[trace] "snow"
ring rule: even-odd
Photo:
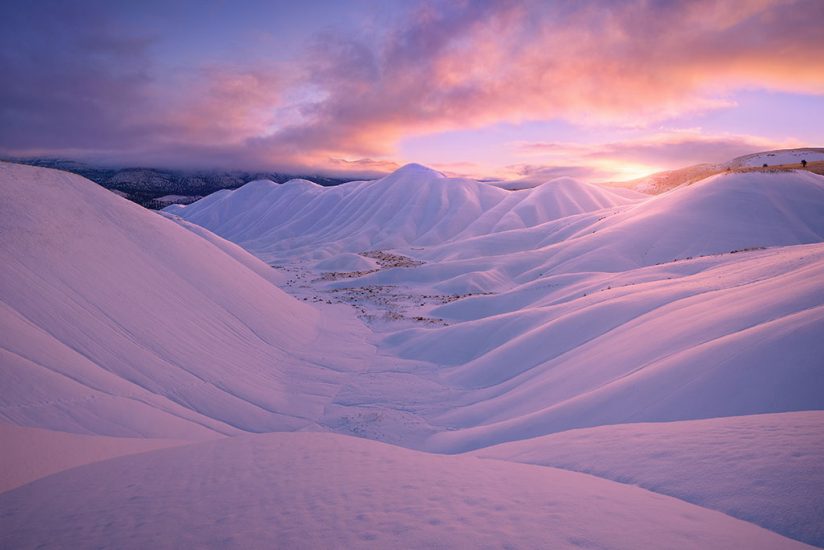
[[[360,439],[329,434],[279,433],[239,437],[118,458],[70,470],[0,495],[0,547],[98,547],[139,548],[220,547],[349,548],[377,547],[520,548],[602,547],[635,549],[653,546],[671,548],[800,548],[804,545],[748,523],[665,496],[575,472],[474,458],[430,455]]]
[[[336,382],[348,371],[357,371],[375,351],[358,335],[363,329],[347,311],[330,318],[285,294],[268,279],[273,270],[237,247],[216,237],[204,237],[158,215],[125,201],[78,176],[3,163],[0,167],[0,259],[0,325],[0,384],[0,418],[18,425],[106,436],[199,439],[245,431],[289,430],[313,426],[337,390]]]
[[[453,429],[434,435],[429,447],[441,451],[456,451],[578,427],[627,422],[675,420],[823,408],[824,373],[820,369],[824,348],[818,336],[824,323],[824,246],[810,245],[710,260],[696,260],[630,272],[616,278],[593,276],[583,285],[571,288],[550,283],[536,293],[533,285],[505,294],[472,298],[436,310],[436,316],[455,311],[460,317],[487,307],[488,316],[438,329],[412,329],[388,336],[387,347],[401,357],[422,359],[451,367],[442,374],[454,384],[473,390],[460,405],[432,419]]]
[[[35,428],[28,428],[0,422],[0,439],[3,443],[3,451],[0,455],[0,493],[4,492],[43,477],[79,466],[119,456],[144,452],[191,443],[191,441],[166,439],[134,438],[118,438],[83,435],[52,431]]]
[[[475,456],[564,468],[638,486],[729,514],[814,545],[824,546],[824,436],[824,410],[656,424],[628,424],[577,430],[495,446],[474,452]]]
[[[342,253],[356,253],[369,250],[438,244],[452,239],[532,226],[552,219],[638,200],[603,188],[565,178],[552,181],[533,189],[511,192],[471,180],[452,178],[419,165],[408,165],[377,181],[352,182],[331,188],[291,183],[280,185],[264,181],[250,183],[237,190],[217,193],[184,208],[175,208],[174,213],[241,245],[272,264],[284,259],[306,258],[320,260]]]
[[[298,179],[281,185],[261,180],[157,213],[142,209],[76,175],[0,162],[0,421],[3,445],[19,441],[28,448],[12,454],[0,502],[0,545],[125,546],[434,546],[784,547],[795,543],[752,524],[820,545],[821,413],[824,403],[824,177],[802,171],[724,173],[652,198],[564,178],[514,192],[411,164],[381,179],[326,188]]]
[[[800,149],[794,149],[771,151],[757,153],[735,159],[731,162],[731,166],[759,167],[766,163],[769,166],[773,166],[787,164],[800,164],[802,159],[808,162],[824,161],[824,149],[818,148],[802,148]]]
[[[588,215],[570,216],[523,231],[484,235],[463,242],[442,244],[429,250],[425,258],[438,259],[464,259],[486,255],[497,255],[540,250],[543,261],[532,263],[536,258],[512,258],[510,270],[521,265],[540,272],[620,271],[695,256],[717,254],[753,248],[822,242],[824,234],[824,177],[809,173],[768,174],[764,173],[720,174],[673,193],[656,196],[640,203],[598,211]],[[511,274],[518,276],[526,270],[522,270]]]
[[[353,304],[375,333],[380,358],[357,379],[348,381],[336,404],[380,406],[380,415],[361,410],[354,425],[340,418],[352,418],[353,411],[328,413],[325,421],[332,429],[383,439],[438,452],[456,452],[583,427],[634,422],[683,420],[824,408],[823,346],[818,335],[824,326],[824,177],[802,172],[721,174],[668,194],[637,200],[566,178],[526,190],[505,192],[412,166],[380,180],[305,194],[297,209],[295,195],[288,199],[294,218],[279,215],[280,195],[267,195],[266,218],[247,215],[243,201],[228,193],[187,207],[181,215],[240,242],[259,257],[298,268],[285,287],[296,295]],[[300,264],[307,248],[351,255],[381,244],[422,264],[373,270],[353,278],[317,279],[317,264]],[[448,222],[462,226],[429,243],[423,226]],[[421,423],[413,430],[389,411],[402,411]],[[378,221],[375,213],[384,202],[393,204],[393,216]],[[385,372],[398,360],[405,360],[405,379]],[[453,211],[449,193],[459,189],[464,194],[462,208]],[[429,220],[420,216],[419,203],[440,214]],[[396,386],[425,389],[413,399]],[[375,237],[382,233],[393,236],[388,242]],[[288,237],[299,225],[301,236]]]
[[[353,253],[342,253],[318,262],[313,265],[314,269],[319,271],[338,272],[351,272],[368,271],[376,269],[379,266],[376,260]]]

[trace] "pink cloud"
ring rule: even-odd
[[[323,90],[322,99],[305,106],[303,123],[282,129],[267,139],[277,146],[288,143],[305,151],[362,155],[391,154],[396,141],[404,135],[486,124],[502,120],[516,121],[562,117],[583,124],[643,124],[673,116],[731,105],[725,94],[739,86],[759,85],[767,88],[824,93],[824,58],[808,54],[824,48],[824,37],[817,22],[824,19],[824,3],[775,0],[720,5],[716,2],[665,3],[631,2],[606,5],[599,2],[558,3],[532,2],[462,2],[458,8],[431,4],[410,14],[407,20],[376,43],[341,37],[329,37],[309,55],[312,84]]]
[[[644,137],[625,141],[596,144],[558,143],[552,142],[522,143],[516,144],[516,150],[532,158],[559,158],[585,160],[617,160],[651,165],[677,167],[707,162],[723,162],[742,155],[764,150],[802,146],[802,144],[792,139],[780,141],[757,136],[728,134],[706,134],[698,130],[678,130],[680,131],[657,132]]]
[[[105,16],[93,18],[93,25],[75,16],[67,26],[64,15],[37,14],[38,27],[25,48],[4,48],[0,62],[7,84],[0,92],[0,151],[85,151],[90,155],[176,164],[229,164],[241,166],[322,167],[392,166],[396,143],[405,136],[498,123],[563,118],[579,126],[618,125],[644,127],[670,117],[731,106],[730,93],[744,87],[824,94],[823,43],[824,2],[809,0],[695,1],[691,2],[601,1],[551,2],[536,0],[464,1],[422,3],[397,18],[392,26],[360,36],[359,29],[323,32],[289,67],[213,60],[170,75],[154,69],[150,36],[100,31],[113,26]],[[654,155],[689,157],[757,145],[737,138],[714,143],[705,138],[616,145],[608,152],[649,163]],[[42,33],[50,34],[62,53],[37,40]],[[20,37],[6,32],[8,44],[23,44]]]
[[[182,138],[209,143],[235,143],[251,136],[265,134],[276,121],[275,110],[279,103],[283,84],[276,67],[231,67],[215,65],[202,68],[181,82],[181,91],[169,104],[168,112],[163,114],[169,126],[178,130]]]

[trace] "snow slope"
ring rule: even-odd
[[[806,548],[803,544],[742,521],[665,496],[575,472],[474,458],[429,455],[365,440],[329,434],[292,433],[245,436],[109,460],[67,471],[0,495],[0,547],[62,547],[174,548],[187,547],[381,548],[398,547],[431,548],[551,548],[574,547],[645,548]]]
[[[170,546],[215,544],[243,546],[423,546],[798,547],[796,543],[717,510],[820,545],[819,494],[793,492],[793,487],[820,485],[821,451],[816,431],[824,405],[824,177],[801,172],[724,174],[647,200],[567,179],[513,192],[410,165],[381,180],[324,188],[299,179],[280,185],[261,180],[158,215],[128,203],[79,177],[0,163],[0,420],[18,425],[0,434],[4,441],[30,441],[36,455],[65,448],[65,460],[46,459],[26,474],[23,453],[12,457],[17,484],[54,471],[53,475],[0,494],[0,546],[64,545]],[[245,433],[329,430],[447,454],[474,449],[505,461],[427,454],[330,434]],[[153,448],[159,438],[195,444],[98,461]],[[606,479],[545,466],[588,471]],[[672,495],[664,497],[625,483]]]
[[[314,264],[314,269],[327,272],[349,272],[368,271],[378,268],[378,263],[373,259],[369,258],[353,253],[343,253],[320,261]]]
[[[798,149],[792,149],[769,151],[761,152],[737,158],[727,164],[733,167],[759,167],[766,163],[769,166],[788,164],[800,164],[802,159],[808,162],[820,161],[824,160],[824,149],[820,148],[802,148]]]
[[[17,426],[0,421],[0,440],[3,444],[3,451],[0,455],[0,493],[4,492],[43,477],[75,467],[120,456],[145,452],[190,443],[184,440],[137,438],[119,438],[83,435]]]
[[[336,384],[345,372],[359,369],[374,352],[364,341],[360,325],[345,310],[333,318],[321,317],[318,311],[291,298],[272,283],[271,269],[236,246],[190,225],[188,229],[130,203],[80,177],[55,171],[2,163],[0,169],[0,321],[0,418],[21,425],[97,435],[196,439],[249,431],[288,430],[311,426],[336,391]]]
[[[824,245],[817,244],[698,259],[614,274],[551,275],[505,293],[467,298],[433,310],[431,314],[455,322],[445,327],[423,327],[395,332],[384,338],[384,352],[440,366],[440,378],[467,390],[449,409],[430,418],[433,423],[450,429],[434,434],[427,448],[452,452],[579,427],[628,422],[676,420],[824,408],[824,372],[821,368],[824,346],[819,336],[824,328]]]
[[[799,148],[760,152],[735,158],[726,162],[714,164],[700,164],[683,168],[655,173],[635,180],[620,182],[613,182],[606,185],[614,189],[622,189],[655,195],[667,192],[680,187],[688,186],[709,177],[729,170],[738,171],[759,168],[766,164],[770,167],[782,166],[786,169],[791,168],[801,168],[801,161],[805,160],[809,163],[824,161],[824,148]],[[814,169],[818,174],[822,173]]]
[[[495,446],[474,452],[476,456],[570,469],[634,485],[720,511],[817,546],[824,546],[824,410],[657,424],[628,424],[577,430]]]
[[[398,388],[408,382],[387,374],[348,384],[337,400],[414,413],[431,427],[433,434],[415,446],[441,452],[458,452],[575,428],[631,422],[683,420],[824,408],[823,344],[818,336],[824,327],[824,177],[802,172],[721,174],[674,192],[640,201],[601,203],[588,202],[590,187],[568,180],[508,194],[478,214],[485,195],[472,196],[480,184],[453,181],[416,167],[410,167],[361,188],[365,212],[369,194],[387,186],[396,215],[371,233],[420,234],[427,220],[417,218],[416,203],[430,204],[426,211],[438,212],[453,204],[443,199],[450,190],[463,189],[465,206],[449,215],[467,221],[464,228],[434,244],[402,238],[396,251],[425,263],[419,266],[383,269],[356,278],[301,284],[333,298],[353,288],[375,303],[389,287],[418,304],[409,318],[423,320],[415,328],[382,326],[379,347],[382,357],[406,360],[405,372],[415,374],[427,390],[411,398]],[[208,223],[217,228],[244,227],[245,245],[265,259],[270,242],[301,259],[304,244],[290,251],[289,222],[276,226],[260,221],[258,236],[229,193],[217,197],[217,209],[195,203],[189,219],[200,220],[199,208],[213,216]],[[317,217],[301,238],[323,247],[327,237],[350,254],[376,244],[348,240],[353,232],[340,215]],[[297,202],[309,206],[327,199],[330,213],[343,202],[323,188]],[[358,424],[351,433],[392,433],[391,423],[378,430]],[[278,198],[255,207],[270,213],[278,210]],[[267,193],[281,192],[271,184]]]
[[[528,271],[545,272],[619,271],[696,256],[717,254],[758,247],[769,247],[822,242],[824,234],[824,177],[805,172],[776,173],[737,173],[717,175],[672,193],[652,197],[642,202],[577,216],[570,216],[521,231],[482,235],[462,242],[446,243],[417,255],[424,259],[436,261],[465,259],[529,252],[533,255],[501,259],[498,263],[507,269],[507,274],[516,277]]]
[[[294,181],[281,185],[263,181],[252,182],[237,190],[216,193],[191,205],[169,211],[241,245],[272,264],[284,258],[302,257],[320,259],[343,252],[354,253],[376,249],[431,245],[454,239],[531,226],[568,215],[633,202],[625,195],[566,178],[549,182],[533,189],[511,192],[470,180],[450,178],[419,165],[408,165],[377,181],[349,183],[331,188],[323,188],[307,182]]]

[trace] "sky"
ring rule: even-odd
[[[119,166],[262,169],[333,175],[376,175],[413,161],[450,173],[478,178],[541,179],[569,175],[592,181],[626,180],[661,170],[713,162],[768,149],[824,145],[824,0],[489,0],[309,0],[89,1],[6,0],[0,22],[0,155],[10,157],[51,156]]]

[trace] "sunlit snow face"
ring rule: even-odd
[[[824,17],[824,3],[811,0],[734,3],[703,2],[675,3],[625,2],[607,7],[597,2],[465,2],[316,2],[298,7],[289,2],[255,2],[242,5],[152,2],[128,5],[89,1],[67,5],[16,5],[4,13],[0,43],[9,54],[0,57],[5,83],[0,93],[5,108],[0,115],[0,152],[7,154],[65,155],[118,161],[192,166],[307,167],[333,172],[383,173],[409,161],[423,162],[445,171],[474,176],[522,177],[541,172],[600,180],[623,179],[666,168],[723,160],[758,150],[821,143],[823,135],[814,122],[824,115],[822,56],[808,54],[824,47],[818,24]]]

